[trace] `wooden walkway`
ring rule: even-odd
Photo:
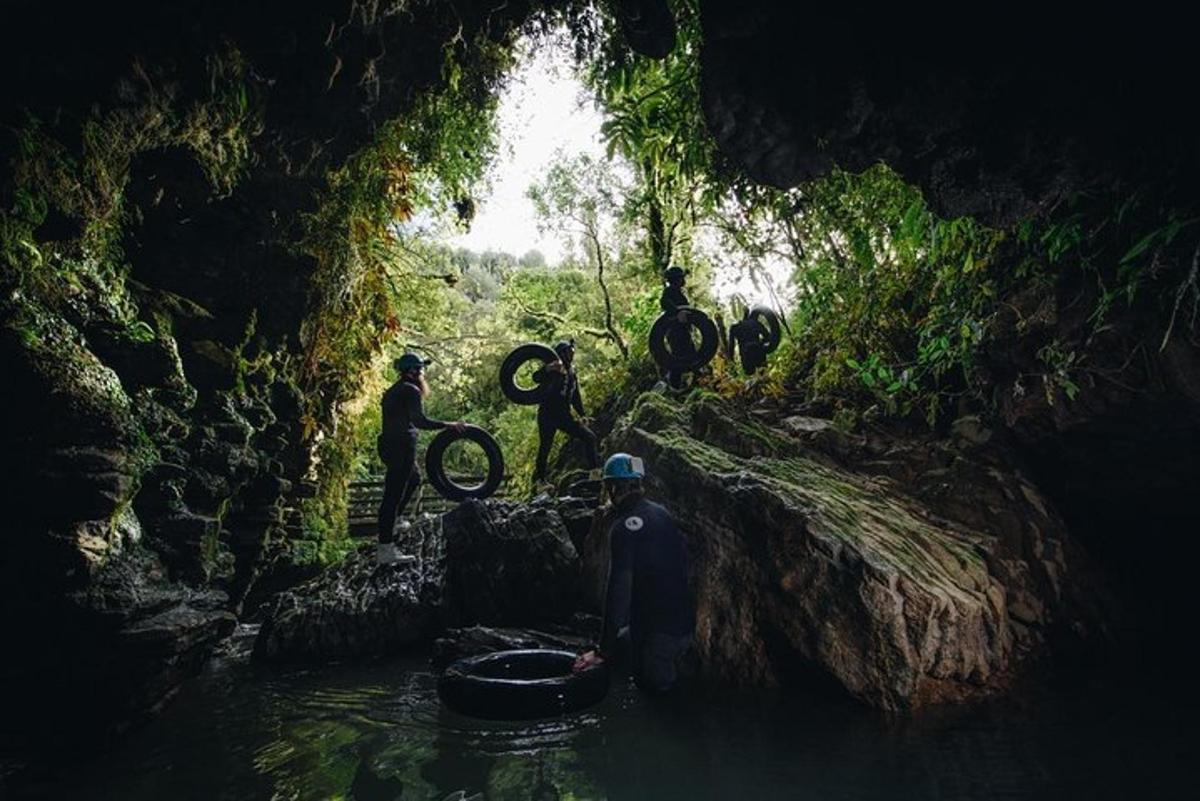
[[[348,531],[351,536],[362,537],[375,536],[378,510],[383,498],[384,482],[383,476],[373,476],[365,481],[351,482],[348,487]],[[453,509],[459,502],[441,497],[427,482],[423,481],[405,511],[404,519],[412,520],[426,513],[440,515]],[[450,477],[455,483],[470,485],[482,483],[483,477]],[[504,499],[507,495],[507,485],[510,477],[506,476],[498,489],[491,497]]]

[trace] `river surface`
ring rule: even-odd
[[[699,700],[685,711],[654,706],[629,687],[616,687],[598,707],[565,718],[529,723],[496,723],[465,718],[440,708],[435,689],[436,676],[424,659],[410,658],[283,673],[259,672],[246,665],[218,663],[189,685],[161,717],[126,738],[105,757],[23,768],[9,798],[156,800],[285,799],[564,801],[571,799],[1035,799],[1164,799],[1200,797],[1194,717],[1185,705],[1153,702],[1102,683],[893,721],[826,692],[785,699],[726,696]]]

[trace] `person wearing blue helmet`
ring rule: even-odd
[[[654,694],[667,693],[677,686],[681,665],[692,644],[695,614],[688,578],[688,558],[685,542],[671,514],[662,506],[645,498],[642,481],[646,473],[642,459],[622,452],[611,455],[603,467],[604,492],[611,504],[612,521],[610,528],[611,564],[607,586],[600,647],[586,652],[576,659],[576,670],[600,661],[620,659],[627,653],[635,681],[642,690]]]
[[[415,353],[407,352],[393,363],[400,375],[399,379],[386,390],[382,399],[382,431],[377,441],[379,455],[386,468],[383,499],[378,512],[378,540],[377,559],[382,564],[394,563],[403,559],[395,543],[395,522],[398,515],[402,515],[420,483],[421,476],[416,460],[419,429],[436,430],[448,427],[462,430],[463,422],[445,422],[427,417],[423,410],[423,400],[429,391],[423,372],[427,362]]]

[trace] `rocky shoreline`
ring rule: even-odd
[[[1063,640],[1104,639],[1103,590],[1047,500],[995,448],[966,437],[932,443],[847,435],[822,419],[792,415],[767,423],[700,392],[683,404],[649,392],[611,435],[609,448],[641,454],[647,460],[649,493],[675,512],[688,539],[698,608],[697,644],[705,680],[718,685],[783,687],[821,675],[864,703],[888,711],[902,711],[1000,694]],[[278,598],[267,612],[254,655],[262,663],[327,660],[397,652],[436,640],[436,659],[525,644],[587,645],[587,626],[567,626],[577,613],[598,613],[607,567],[603,509],[593,517],[586,502],[543,497],[529,504],[472,501],[407,531],[401,545],[415,560],[405,565],[377,566],[366,551]]]

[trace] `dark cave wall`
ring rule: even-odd
[[[337,403],[352,389],[353,365],[331,365],[317,346],[324,330],[353,322],[330,313],[338,269],[310,242],[318,225],[337,243],[349,218],[323,214],[334,201],[334,177],[431,93],[446,91],[453,74],[455,102],[484,106],[495,91],[513,36],[539,12],[578,11],[579,3],[490,0],[394,2],[200,2],[37,3],[20,0],[0,10],[0,199],[5,265],[0,281],[0,352],[11,387],[0,402],[0,430],[9,449],[0,463],[0,479],[11,494],[10,531],[0,569],[0,604],[14,657],[0,668],[7,712],[0,742],[88,745],[157,709],[230,629],[273,548],[301,534],[300,505],[317,490],[310,482],[318,443],[337,435]],[[662,1],[626,0],[614,4],[627,43],[646,52],[669,50],[675,34]],[[383,331],[362,331],[363,342],[378,341]]]
[[[838,168],[856,172],[882,160],[919,188],[941,217],[970,216],[999,228],[1078,213],[1092,220],[1090,254],[1097,262],[1121,263],[1125,252],[1102,239],[1119,221],[1115,198],[1150,200],[1137,223],[1147,232],[1165,224],[1173,212],[1192,220],[1200,207],[1200,139],[1196,135],[1188,25],[1177,12],[1153,6],[1113,15],[1021,4],[962,11],[708,0],[703,2],[702,101],[706,118],[723,156],[757,182],[787,189]],[[1098,328],[1092,322],[1101,289],[1074,264],[1066,263],[1054,289],[1010,298],[980,365],[991,387],[995,423],[1012,442],[1080,540],[1106,564],[1135,615],[1138,636],[1148,643],[1187,621],[1187,567],[1198,552],[1192,541],[1200,523],[1194,499],[1200,492],[1200,343],[1184,319],[1192,314],[1187,278],[1194,275],[1200,245],[1193,230],[1157,254],[1144,284],[1136,303],[1121,301]],[[1051,343],[1080,359],[1078,397],[1046,391],[1029,377],[1044,371],[1038,349]]]
[[[10,384],[0,415],[6,449],[2,479],[12,499],[0,591],[13,659],[4,662],[5,743],[48,738],[87,742],[156,709],[230,628],[270,546],[298,533],[294,510],[307,487],[315,433],[335,424],[331,385],[309,361],[305,329],[321,303],[312,283],[320,264],[302,244],[330,172],[370,142],[381,125],[442,84],[447,42],[507,41],[535,7],[525,3],[420,3],[398,11],[354,3],[129,3],[72,7],[22,2],[6,8],[0,71],[4,76],[1,198],[8,210],[28,203],[30,146],[56,147],[55,175],[81,175],[77,191],[52,194],[31,239],[52,266],[5,263],[0,350]],[[239,104],[237,140],[212,121],[228,91]],[[96,178],[97,165],[114,165],[118,174]],[[35,118],[40,139],[23,136]]]
[[[701,4],[704,36],[702,88],[705,116],[722,152],[753,179],[779,187],[791,187],[837,167],[856,172],[882,160],[923,190],[935,210],[945,218],[968,215],[993,225],[1006,225],[1053,205],[1068,193],[1113,182],[1155,181],[1164,193],[1190,194],[1200,161],[1195,132],[1186,26],[1179,16],[1153,7],[1127,14],[1101,15],[1074,9],[1015,4],[960,13],[937,9],[865,8],[851,4],[811,6],[756,0],[707,0]]]

